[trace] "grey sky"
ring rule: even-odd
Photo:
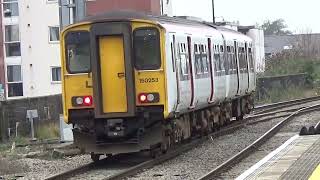
[[[242,25],[252,25],[257,23],[262,24],[266,19],[274,20],[282,17],[286,22],[290,30],[296,33],[307,32],[320,33],[320,15],[319,11],[320,7],[320,0],[303,0],[305,1],[297,0],[215,0],[216,17],[223,17],[227,21],[235,21],[239,20]],[[203,18],[203,19],[212,21],[211,0],[173,0],[174,15],[184,15],[197,16]],[[221,18],[217,19],[221,21]]]

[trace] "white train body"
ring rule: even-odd
[[[252,39],[245,35],[238,32],[222,28],[215,28],[204,24],[195,26],[191,25],[184,25],[169,23],[161,23],[161,26],[166,29],[166,64],[168,104],[169,112],[175,113],[179,113],[187,111],[191,109],[200,109],[211,104],[218,104],[227,101],[231,101],[238,98],[252,94],[256,89],[255,78]],[[207,62],[199,61],[205,65],[198,65],[196,58],[199,58],[199,53],[204,47],[203,56],[200,55],[201,58],[207,59]],[[188,38],[190,42],[188,46]]]

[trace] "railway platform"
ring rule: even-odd
[[[320,135],[316,135],[302,136],[297,135],[291,138],[278,148],[269,154],[264,158],[247,170],[236,179],[239,180],[243,180],[262,179],[266,180],[283,179],[291,179],[289,180],[300,179],[298,180],[306,179],[313,180],[320,179]]]

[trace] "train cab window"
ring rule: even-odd
[[[87,73],[91,71],[90,52],[90,37],[89,32],[81,31],[83,32],[69,32],[66,36],[65,40],[66,48],[67,68],[68,72],[72,74],[81,73]]]
[[[139,70],[155,70],[160,68],[161,66],[160,53],[160,41],[159,32],[157,29],[153,28],[142,28],[144,29],[139,29],[135,30],[133,34],[134,38],[133,39],[134,43],[135,67]]]

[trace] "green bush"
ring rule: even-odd
[[[59,128],[57,124],[53,123],[46,123],[48,124],[43,124],[39,125],[36,129],[36,134],[35,132],[36,138],[37,138],[41,140],[54,139],[58,138],[60,136],[59,133]]]
[[[293,74],[306,73],[308,77],[308,82],[311,84],[315,84],[317,85],[320,80],[320,60],[301,58],[297,58],[295,59],[275,59],[267,60],[266,63],[266,70],[263,75],[264,76],[273,76],[286,75]]]

